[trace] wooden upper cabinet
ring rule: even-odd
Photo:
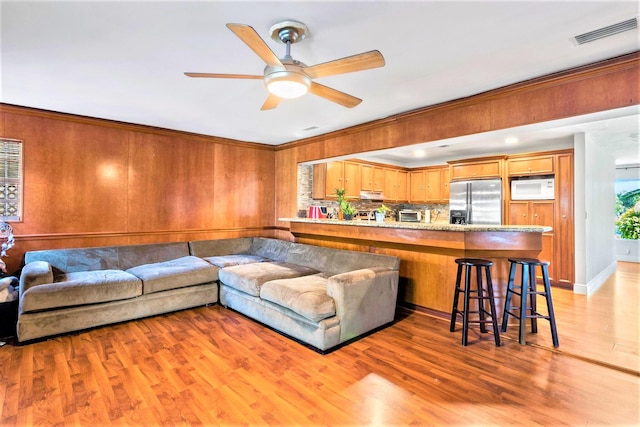
[[[373,191],[384,191],[385,185],[385,169],[381,167],[374,166],[373,169]]]
[[[401,201],[408,201],[408,171],[397,171],[397,187],[396,200]]]
[[[441,200],[446,203],[449,203],[450,195],[449,183],[450,181],[450,171],[449,167],[444,167],[441,172]]]
[[[336,187],[340,189],[345,188],[344,181],[344,162],[340,161],[330,162],[326,163],[325,170],[325,196],[328,198],[336,198],[335,191]]]
[[[409,171],[409,202],[424,202],[426,195],[425,190],[424,171]]]
[[[325,187],[325,198],[335,198],[335,188],[346,189],[345,198],[359,198],[361,189],[361,173],[360,164],[347,161],[326,162]]]
[[[508,176],[512,177],[515,176],[541,175],[550,175],[554,173],[554,155],[547,155],[545,156],[537,156],[518,158],[509,158],[506,162]]]
[[[381,191],[381,192],[385,190],[385,168],[370,165],[362,164],[361,167],[361,182],[362,190],[367,191]]]
[[[436,203],[441,201],[441,175],[442,169],[438,168],[434,169],[425,170],[424,174],[425,182],[425,201],[427,202]]]
[[[457,161],[449,162],[450,166],[450,177],[451,181],[471,179],[501,178],[503,169],[504,160],[506,156],[495,157],[478,159],[473,159],[462,161]]]
[[[365,191],[373,191],[374,187],[373,166],[367,165],[361,165],[361,189]]]
[[[324,199],[326,196],[326,163],[322,163],[313,165],[312,186],[312,199]]]
[[[344,187],[346,191],[345,196],[347,198],[353,198],[360,199],[360,192],[362,188],[361,183],[361,164],[352,162],[346,161],[344,163]]]
[[[400,170],[384,168],[383,170],[384,174],[384,184],[383,188],[384,200],[391,201],[408,201],[407,192],[408,172]]]
[[[449,198],[449,166],[436,166],[408,172],[409,180],[409,202],[428,203],[446,203]]]

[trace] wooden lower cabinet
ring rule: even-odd
[[[510,225],[534,225],[554,227],[555,202],[552,200],[543,200],[541,201],[511,201],[508,205],[508,220]],[[555,258],[555,231],[553,230],[543,234],[543,246],[538,258],[544,260],[550,261],[549,272],[549,277],[552,282],[556,282],[554,274]],[[538,279],[542,279],[539,269],[537,272]]]

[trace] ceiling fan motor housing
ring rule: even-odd
[[[285,98],[289,99],[299,97],[305,94],[309,89],[312,82],[311,78],[302,71],[304,64],[294,60],[283,60],[284,69],[279,67],[266,66],[264,73],[264,82],[269,92],[281,98]]]

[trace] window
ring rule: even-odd
[[[615,189],[616,195],[616,234],[623,239],[629,239],[636,240],[640,239],[640,174],[639,172],[640,166],[626,166],[617,168],[616,173]]]
[[[23,184],[22,180],[23,176],[22,171],[22,141],[0,138],[0,217],[5,221],[21,221],[22,217],[22,204]]]

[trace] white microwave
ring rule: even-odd
[[[538,178],[536,179],[513,179],[511,182],[511,200],[553,200],[555,197],[555,185],[554,178]]]

